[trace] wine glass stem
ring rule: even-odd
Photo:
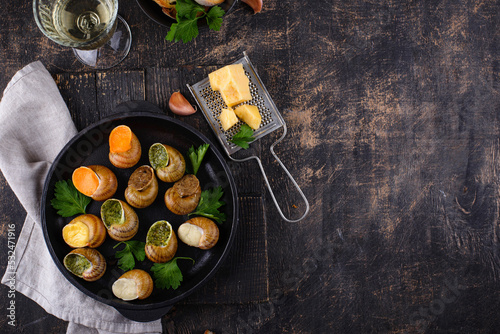
[[[117,15],[116,24],[116,29],[111,38],[100,48],[93,50],[85,50],[73,49],[74,54],[79,61],[84,64],[95,69],[108,69],[118,64],[128,55],[132,40],[130,28],[126,21],[119,15]],[[92,23],[87,20],[81,24],[84,26]]]

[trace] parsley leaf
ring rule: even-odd
[[[181,20],[177,25],[175,39],[176,41],[181,40],[185,43],[186,43],[197,37],[198,33],[198,27],[197,18],[196,18],[192,20]]]
[[[55,188],[54,197],[51,201],[51,204],[54,209],[58,210],[57,213],[63,217],[69,217],[80,213],[85,214],[87,205],[91,202],[91,198],[82,194],[76,189],[71,180],[66,181],[62,180],[55,183]]]
[[[176,34],[177,30],[177,27],[178,23],[173,23],[175,24],[172,24],[170,29],[165,38],[166,40],[171,41],[175,41],[175,42],[179,41],[179,39],[175,39]]]
[[[200,5],[194,2],[189,0],[185,0],[183,1],[182,0],[176,2],[176,10],[179,17],[185,17],[191,19],[195,19],[198,14],[199,13],[203,14],[205,12],[204,8]]]
[[[221,27],[222,23],[222,17],[224,14],[224,10],[217,6],[213,6],[207,13],[207,22],[209,26],[209,28],[215,31],[219,31]]]
[[[206,217],[214,220],[220,224],[226,220],[226,215],[218,210],[226,202],[219,201],[223,194],[223,191],[221,186],[208,190],[202,191],[201,195],[200,200],[197,207],[194,212],[193,212],[188,215],[198,215]]]
[[[193,145],[190,147],[188,151],[188,156],[191,163],[190,170],[192,174],[196,175],[197,172],[205,155],[208,150],[209,146],[210,145],[206,143],[201,145],[195,150]]]
[[[122,244],[126,245],[124,249],[116,252],[115,256],[118,260],[118,265],[122,270],[127,271],[132,270],[135,266],[135,262],[134,257],[139,261],[145,261],[145,243],[140,241],[131,240],[127,241],[120,242],[112,248],[116,248],[118,245]]]
[[[232,139],[229,141],[245,149],[249,149],[249,145],[248,143],[254,140],[253,133],[254,133],[252,129],[247,124],[243,124],[240,128],[239,132],[234,135]]]
[[[219,31],[222,23],[222,17],[226,12],[217,6],[211,7],[208,13],[205,8],[192,0],[176,0],[176,6],[177,16],[176,14],[177,23],[173,23],[165,38],[166,40],[175,42],[182,41],[186,43],[197,37],[199,33],[198,28],[198,20],[206,18],[209,28],[216,31]]]
[[[151,267],[155,280],[155,285],[157,288],[164,289],[173,288],[174,290],[178,288],[183,279],[182,273],[177,264],[177,260],[182,259],[191,260],[194,264],[194,259],[187,257],[176,257],[168,262],[164,263],[156,263]]]

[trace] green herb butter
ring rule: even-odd
[[[91,262],[86,258],[82,255],[78,254],[68,254],[64,259],[64,264],[67,269],[75,275],[79,277],[82,277],[83,272],[84,272],[90,268],[91,268]]]
[[[167,166],[167,165],[169,161],[169,157],[168,153],[166,149],[163,145],[159,143],[155,143],[150,147],[149,152],[149,160],[152,167],[156,170],[163,167]]]
[[[121,224],[125,221],[124,211],[122,205],[118,200],[114,199],[108,199],[102,204],[101,209],[101,217],[106,227],[109,229],[112,225]]]
[[[158,221],[151,226],[147,234],[146,241],[146,245],[161,246],[166,246],[170,238],[171,233],[172,229],[171,225],[166,221]]]

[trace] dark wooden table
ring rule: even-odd
[[[2,1],[0,5],[0,90],[4,88],[16,71],[32,61],[41,59],[55,79],[79,130],[110,114],[118,103],[130,100],[145,100],[159,105],[168,116],[168,97],[177,89],[189,96],[185,83],[196,83],[214,69],[238,59],[246,50],[289,127],[288,136],[276,150],[311,202],[311,213],[300,223],[285,223],[278,214],[254,162],[230,165],[240,192],[240,228],[232,254],[216,276],[198,293],[179,303],[162,320],[166,333],[201,333],[208,328],[218,333],[419,333],[428,332],[475,333],[498,332],[500,327],[499,162],[500,101],[499,2],[494,0],[396,1],[327,0],[293,1],[264,0],[264,10],[256,15],[242,2],[225,19],[220,32],[203,31],[191,44],[173,44],[164,40],[168,29],[149,20],[133,1],[120,1],[120,14],[130,23],[134,41],[129,55],[118,67],[96,72],[77,63],[71,51],[46,39],[35,25],[30,1]],[[67,323],[48,314],[34,302],[17,293],[17,333],[65,333]],[[14,224],[20,232],[25,213],[4,178],[0,177],[1,232],[0,249],[0,270],[3,275],[7,259],[7,224]],[[293,193],[267,152],[269,137],[252,147],[270,168],[270,180],[279,185],[279,199]],[[202,114],[185,117],[176,117],[214,138]],[[6,315],[8,287],[0,286],[0,304]],[[292,202],[285,211],[298,215],[301,206]],[[9,327],[4,315],[0,321],[2,330]]]

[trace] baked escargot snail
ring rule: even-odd
[[[219,230],[216,224],[211,220],[207,218],[203,217],[196,217],[191,219],[180,225],[178,229],[178,236],[181,241],[190,246],[197,247],[204,250],[212,248],[217,242],[219,238]]]
[[[101,217],[110,237],[117,241],[125,241],[130,239],[137,233],[139,225],[139,220],[137,215],[133,209],[125,202],[117,199],[108,199],[101,205]]]
[[[74,170],[72,176],[72,181],[76,189],[83,194],[97,201],[103,201],[113,196],[117,190],[118,182],[114,173],[107,167],[99,165],[91,165],[89,166],[83,166]]]
[[[185,174],[186,164],[184,158],[180,152],[171,146],[159,143],[154,143],[149,150],[149,160],[151,165],[156,172],[159,179],[165,182],[175,182],[181,178]]]
[[[150,275],[146,271],[139,269],[134,269],[125,273],[121,276],[113,283],[112,287],[112,291],[115,296],[123,300],[128,301],[138,299],[142,300],[150,296],[153,290],[153,281]]]
[[[125,199],[130,205],[136,208],[144,208],[152,204],[156,198],[158,193],[158,183],[153,169],[149,166],[141,166],[134,171],[130,177],[128,182],[128,186],[125,191]]]
[[[101,219],[95,215],[89,214],[84,214],[75,218],[69,223],[63,227],[62,232],[64,241],[72,248],[79,248],[83,247],[96,248],[104,243],[106,236],[106,229]]]
[[[180,215],[185,215],[195,210],[199,202],[201,194],[201,187],[198,178],[192,174],[187,174],[166,191],[164,199],[168,209],[175,214]]]
[[[156,263],[164,263],[170,261],[174,256],[177,250],[178,244],[176,236],[169,222],[161,219],[153,224],[148,231],[146,239],[145,252],[148,259]]]
[[[142,149],[138,139],[128,126],[124,125],[121,125],[114,128],[111,132],[109,138],[109,149],[110,147],[109,158],[110,162],[117,168],[129,168],[137,164],[141,157]]]
[[[63,263],[67,270],[78,277],[82,278],[87,281],[96,281],[104,275],[106,268],[106,263],[105,259],[100,252],[92,248],[76,248],[64,257]]]

